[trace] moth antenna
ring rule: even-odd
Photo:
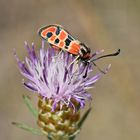
[[[100,59],[106,57],[115,56],[119,55],[120,51],[120,49],[118,49],[117,52],[110,54],[105,55],[92,59],[89,60],[89,62],[92,62]]]

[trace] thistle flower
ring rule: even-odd
[[[80,109],[85,106],[86,101],[91,101],[92,97],[88,92],[87,94],[87,89],[92,88],[95,82],[100,78],[101,74],[99,72],[97,75],[91,76],[91,72],[93,71],[93,66],[90,64],[86,78],[83,78],[85,67],[83,63],[81,62],[70,64],[76,58],[70,54],[66,52],[59,52],[53,48],[49,48],[45,49],[44,46],[44,42],[42,42],[42,46],[40,49],[37,55],[35,51],[35,46],[33,43],[31,49],[26,42],[25,46],[28,52],[28,57],[26,57],[24,62],[21,62],[15,52],[15,56],[19,66],[21,74],[26,78],[26,81],[23,81],[24,86],[30,90],[38,94],[39,99],[38,104],[39,112],[38,119],[37,123],[41,128],[43,132],[47,135],[50,133],[57,139],[63,136],[68,136],[76,132],[77,128],[77,123],[80,117]]]

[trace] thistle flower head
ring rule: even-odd
[[[26,88],[38,94],[38,118],[37,123],[40,128],[45,135],[53,137],[53,139],[59,140],[76,134],[79,129],[78,123],[80,120],[80,108],[84,107],[87,100],[91,101],[92,97],[88,92],[87,94],[87,89],[92,88],[94,84],[100,77],[101,73],[95,74],[97,75],[92,76],[93,67],[91,63],[87,68],[84,63],[79,61],[78,63],[72,63],[75,57],[67,52],[60,52],[53,48],[45,48],[43,40],[42,45],[38,53],[36,53],[34,44],[30,47],[26,42],[25,44],[26,50],[27,48],[28,55],[23,62],[17,57],[16,52],[15,55],[21,74],[27,79],[23,83]],[[84,78],[85,72],[87,72],[87,76],[88,77]],[[98,54],[98,52],[95,53]]]
[[[47,48],[49,49],[44,48],[44,43],[42,40],[42,46],[40,49],[38,54],[36,54],[35,47],[34,43],[33,45],[32,43],[32,47],[29,47],[27,43],[25,43],[25,46],[28,52],[28,57],[25,58],[25,61],[21,62],[15,52],[16,59],[21,73],[27,80],[23,82],[26,88],[30,89],[32,91],[37,93],[45,99],[45,98],[53,100],[52,109],[53,112],[57,106],[58,102],[60,106],[60,110],[64,105],[74,108],[74,111],[76,108],[74,104],[73,101],[75,101],[79,103],[79,107],[82,108],[85,106],[85,101],[87,100],[91,100],[91,95],[87,93],[87,89],[91,88],[95,82],[99,79],[101,75],[100,73],[94,76],[90,76],[93,69],[93,68],[91,64],[88,68],[88,73],[86,78],[82,78],[85,70],[85,66],[81,61],[77,64],[69,64],[76,58],[66,52],[60,52],[60,53],[53,48]]]

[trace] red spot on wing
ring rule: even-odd
[[[60,40],[59,47],[63,49],[65,44],[62,40],[61,42]]]
[[[78,43],[75,42],[71,44],[69,48],[69,52],[72,54],[78,55],[79,54],[80,46]]]
[[[50,37],[49,41],[53,42],[54,44],[54,40],[56,39],[56,36],[54,35]]]
[[[60,33],[59,38],[60,40],[64,40],[67,36],[67,33],[66,32],[62,30]]]
[[[49,27],[47,28],[42,30],[41,35],[42,37],[46,38],[46,34],[49,32],[55,33],[56,31],[56,27]]]

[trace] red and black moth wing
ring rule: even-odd
[[[80,42],[72,37],[73,36],[60,25],[49,25],[44,27],[43,27],[39,29],[39,36],[40,36],[49,43],[52,47],[64,50],[65,51],[67,51],[72,54],[77,55],[79,54],[80,46]]]

